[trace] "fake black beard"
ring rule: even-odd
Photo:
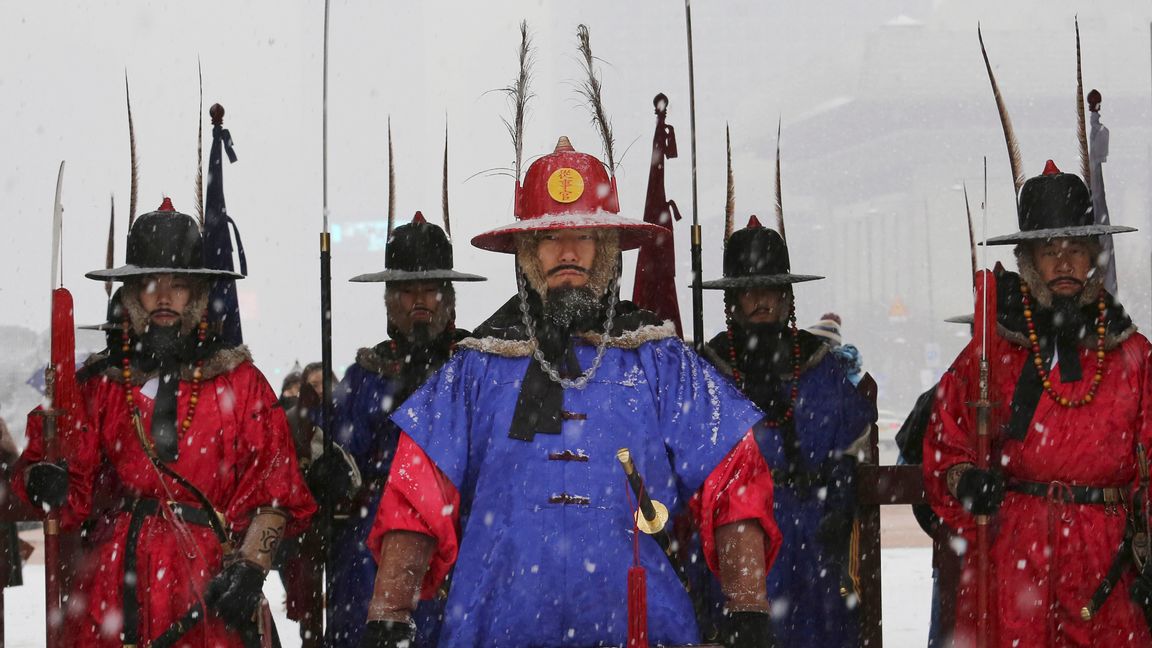
[[[175,356],[182,348],[183,341],[180,334],[180,325],[160,326],[153,324],[149,324],[141,338],[142,346],[145,352],[157,358],[170,358]]]
[[[405,336],[409,345],[419,347],[428,346],[434,338],[432,334],[431,325],[426,323],[418,323],[413,325],[411,331]]]
[[[563,331],[571,331],[574,325],[593,325],[600,311],[600,301],[588,287],[575,287],[563,286],[549,290],[543,311],[544,319],[555,329]]]
[[[785,323],[749,323],[741,326],[744,337],[743,349],[741,349],[741,364],[747,375],[763,378],[776,373],[776,368],[785,366],[790,359],[791,341],[787,334],[791,327]]]

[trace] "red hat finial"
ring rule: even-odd
[[[412,222],[422,224],[426,223],[426,220],[421,211],[417,211],[414,216]]]
[[[157,211],[167,211],[172,212],[176,211],[169,197],[164,197],[161,205]]]
[[[574,152],[575,150],[567,136],[560,136],[557,143],[554,151],[555,153],[564,152]]]
[[[756,215],[751,215],[748,222],[746,226],[747,229],[762,228],[763,226],[758,219]]]
[[[1047,161],[1042,175],[1048,176],[1057,174],[1061,173],[1060,169],[1056,166],[1053,160],[1049,159]]]

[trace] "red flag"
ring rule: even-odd
[[[678,336],[683,337],[675,283],[675,248],[673,234],[673,219],[680,220],[681,216],[674,202],[667,199],[664,184],[664,160],[677,157],[674,128],[666,123],[667,97],[660,93],[654,100],[657,121],[654,138],[644,215],[644,221],[665,228],[667,232],[642,246],[639,251],[634,284],[633,300],[638,307],[651,311],[661,318],[673,321]]]

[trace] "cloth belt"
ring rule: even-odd
[[[139,646],[139,616],[140,604],[138,596],[137,551],[138,540],[144,521],[147,517],[161,515],[161,500],[145,498],[124,503],[123,510],[131,515],[125,544],[124,567],[122,586],[123,646]],[[216,511],[207,511],[202,508],[192,504],[177,502],[167,502],[170,509],[186,523],[212,528],[215,532],[218,522]]]
[[[1124,489],[1118,487],[1101,487],[1064,484],[1060,482],[1037,482],[1013,479],[1007,481],[1007,490],[1046,499],[1053,497],[1065,503],[1086,504],[1102,504],[1116,511],[1125,501]],[[1058,483],[1058,488],[1051,487]]]

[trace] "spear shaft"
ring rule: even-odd
[[[690,126],[692,190],[691,260],[693,276],[692,290],[693,304],[693,345],[698,353],[704,346],[702,270],[702,232],[698,217],[697,153],[696,138],[696,123],[694,81],[694,64],[692,39],[691,0],[685,0],[687,44],[688,54]]]
[[[332,380],[331,257],[331,242],[328,219],[329,215],[328,198],[328,98],[329,0],[325,0],[324,7],[322,124],[322,199],[323,227],[320,237],[321,348],[322,366],[321,422],[325,455],[329,457],[334,450],[332,423],[333,417]],[[334,494],[330,488],[326,488],[322,499],[325,511],[323,540],[325,607],[326,624],[331,622],[328,606],[332,598],[334,527]]]

